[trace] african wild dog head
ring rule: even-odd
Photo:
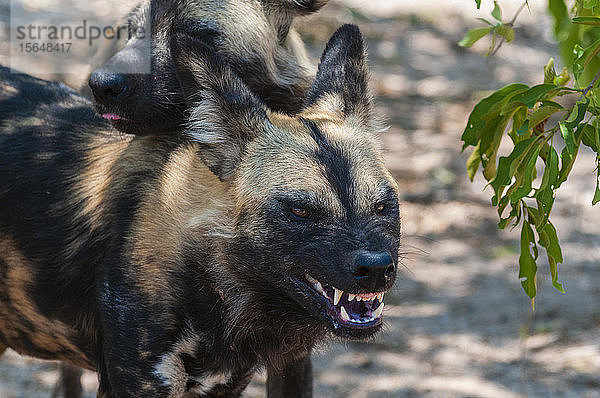
[[[224,63],[216,62],[206,55],[209,49],[184,38],[174,39],[173,51],[186,97],[194,102],[186,134],[199,144],[199,155],[214,174],[231,186],[234,204],[234,217],[225,256],[225,266],[214,271],[223,275],[219,281],[232,280],[230,296],[246,301],[246,311],[238,310],[232,316],[241,324],[237,331],[256,330],[247,326],[266,314],[284,319],[291,329],[317,339],[328,330],[339,337],[363,339],[370,337],[382,327],[383,294],[390,289],[396,277],[400,234],[400,224],[397,185],[384,165],[376,134],[379,125],[372,109],[372,99],[368,89],[368,75],[364,42],[357,26],[345,25],[334,34],[323,53],[315,81],[307,95],[302,111],[294,117],[272,111],[244,85]],[[210,71],[219,78],[206,78]]]
[[[296,32],[290,29],[294,17],[316,11],[329,0],[145,0],[131,12],[129,19],[131,37],[122,50],[115,54],[106,64],[92,72],[89,81],[98,112],[111,121],[118,130],[138,135],[147,135],[167,132],[179,129],[185,120],[185,108],[180,87],[177,82],[169,44],[173,35],[185,35],[193,42],[206,44],[211,47],[234,68],[236,72],[253,91],[273,109],[288,113],[294,113],[300,109],[314,72],[306,54],[303,44]],[[149,74],[139,72],[149,56],[151,65]]]

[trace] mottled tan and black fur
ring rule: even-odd
[[[94,113],[92,105],[65,87],[26,76],[12,76],[0,68],[0,204],[0,347],[8,346],[23,354],[63,360],[97,371],[100,377],[99,397],[238,397],[258,367],[268,367],[268,397],[308,397],[312,395],[310,351],[329,336],[353,339],[368,339],[382,328],[381,312],[376,312],[374,295],[390,290],[396,276],[400,230],[397,187],[382,161],[374,130],[376,125],[367,86],[366,54],[359,29],[348,24],[337,31],[326,47],[318,72],[302,111],[294,117],[270,110],[210,48],[185,37],[172,38],[173,53],[191,119],[183,133],[137,137],[120,135]],[[334,287],[344,291],[340,304],[333,301]],[[364,297],[363,301],[351,301],[348,294]]]
[[[151,44],[147,34],[132,34],[125,46],[103,65],[92,73],[89,82],[98,112],[112,119],[113,125],[121,131],[138,135],[163,134],[170,131],[174,133],[181,129],[186,119],[186,104],[176,78],[176,69],[170,49],[170,43],[174,35],[184,35],[198,43],[202,43],[211,47],[231,66],[242,79],[271,109],[288,113],[295,113],[299,111],[314,76],[314,70],[299,36],[291,27],[294,17],[308,14],[321,8],[328,0],[144,0],[131,13],[128,19],[133,32],[151,31]],[[136,65],[146,65],[147,57],[151,60],[150,71]]]

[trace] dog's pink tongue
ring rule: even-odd
[[[105,113],[101,115],[104,118],[110,120],[120,120],[121,118],[120,116],[114,113]]]

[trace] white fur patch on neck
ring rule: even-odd
[[[200,342],[202,340],[202,336],[194,331],[193,327],[189,326],[183,331],[181,338],[173,345],[171,350],[161,356],[159,361],[154,367],[154,375],[158,377],[164,385],[170,387],[169,398],[181,397],[186,391],[186,385],[188,378],[183,361],[181,358],[181,354],[195,355]]]
[[[189,392],[197,394],[201,396],[207,393],[212,390],[215,386],[228,383],[227,382],[231,379],[231,375],[230,371],[225,373],[217,373],[213,374],[209,373],[196,378],[195,379],[199,384],[191,388]]]

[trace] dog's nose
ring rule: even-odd
[[[380,291],[388,287],[388,283],[395,277],[396,268],[391,255],[387,252],[381,252],[362,250],[356,252],[354,259],[353,273],[358,284],[372,292]]]
[[[127,89],[127,80],[125,75],[120,73],[112,73],[101,68],[94,71],[91,75],[89,81],[89,85],[97,101],[106,104],[111,104],[119,101],[121,96],[122,98]]]

